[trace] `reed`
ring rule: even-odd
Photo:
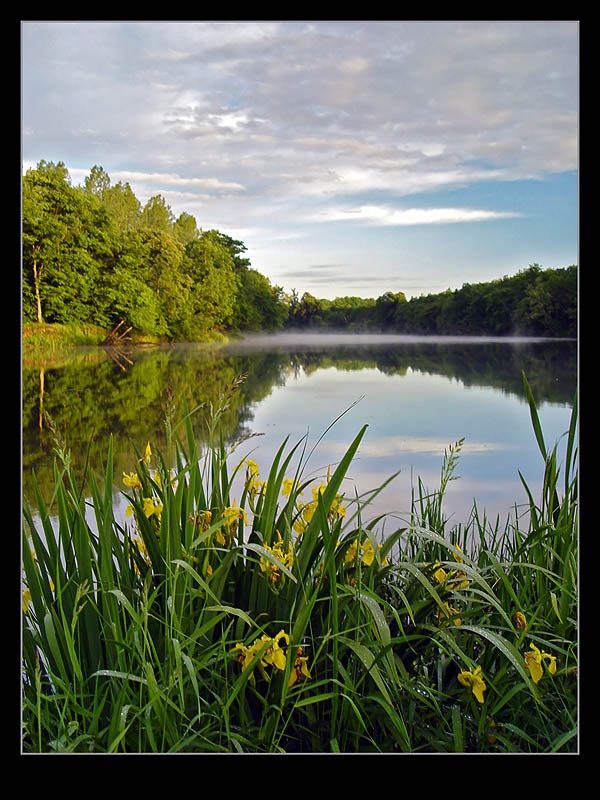
[[[76,486],[66,445],[57,442],[54,493],[47,505],[36,487],[37,509],[24,508],[23,557],[23,751],[28,752],[172,753],[395,752],[571,752],[577,749],[577,494],[576,401],[561,481],[555,448],[548,451],[525,376],[534,430],[542,454],[545,478],[542,496],[536,502],[524,481],[528,505],[500,530],[475,508],[467,525],[450,528],[443,514],[443,494],[458,465],[461,441],[446,452],[439,489],[429,494],[420,481],[408,519],[367,519],[370,494],[346,498],[340,488],[367,429],[362,427],[339,464],[315,480],[306,479],[306,440],[282,444],[267,472],[224,443],[218,422],[244,377],[224,389],[217,406],[208,410],[208,445],[198,452],[194,425],[200,409],[192,409],[177,425],[167,413],[167,454],[148,447],[132,454],[131,472],[114,476],[111,441],[101,479],[90,473],[87,486]],[[117,486],[129,500],[128,517],[119,522],[113,510],[113,492]],[[398,525],[383,537],[381,523]]]

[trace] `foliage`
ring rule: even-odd
[[[466,283],[458,290],[414,297],[407,301],[404,293],[387,291],[376,299],[338,298],[332,301],[317,298],[306,292],[300,299],[295,292],[290,299],[290,312],[288,322],[289,327],[332,329],[343,327],[353,329],[411,334],[520,336],[577,337],[577,267],[542,270],[539,265],[533,263],[528,269],[519,271],[517,275],[486,283],[472,284]]]
[[[101,270],[111,258],[108,217],[95,198],[72,187],[63,164],[40,163],[37,170],[28,170],[23,180],[23,293],[24,319],[31,320],[63,323],[74,322],[93,322],[102,326],[107,320],[103,314]]]
[[[102,167],[95,165],[81,187],[73,187],[64,163],[41,162],[23,176],[23,321],[65,324],[87,322],[112,329],[121,319],[138,335],[180,340],[210,338],[223,329],[264,328],[271,330],[280,328],[288,312],[279,287],[275,287],[243,258],[244,244],[218,231],[199,231],[194,217],[184,212],[176,218],[161,194],[151,197],[142,208],[128,183],[111,186],[109,177]]]
[[[374,492],[349,499],[340,489],[367,427],[361,429],[336,467],[312,482],[303,475],[308,458],[302,440],[290,448],[285,440],[264,476],[255,462],[225,448],[219,422],[244,381],[241,377],[226,385],[207,415],[207,447],[199,452],[192,420],[200,409],[192,409],[176,424],[172,405],[165,406],[165,452],[147,444],[121,476],[114,474],[111,438],[102,481],[89,474],[91,521],[82,485],[75,482],[70,453],[56,432],[55,490],[50,506],[37,494],[37,519],[26,507],[23,546],[23,750],[32,752],[572,752],[577,746],[577,492],[576,399],[560,481],[556,452],[545,444],[529,383],[524,380],[535,435],[543,457],[545,480],[541,500],[535,501],[527,487],[528,509],[502,532],[481,520],[475,507],[471,525],[449,531],[442,510],[443,494],[457,467],[461,442],[446,451],[438,492],[418,491],[411,517],[382,539],[376,519],[366,524],[365,511]],[[116,481],[130,504],[125,522],[115,517],[112,500]]]
[[[485,283],[463,285],[461,289],[407,299],[403,292],[388,291],[377,298],[338,297],[333,300],[318,298],[306,291],[300,298],[294,289],[288,296],[250,264],[244,243],[216,230],[201,231],[192,215],[182,212],[177,219],[161,194],[153,196],[142,206],[127,183],[112,185],[103,167],[94,164],[82,187],[72,185],[65,164],[41,161],[23,177],[23,317],[26,322],[66,323],[87,322],[110,328],[122,319],[138,333],[172,340],[205,338],[224,330],[279,330],[283,327],[383,331],[417,334],[525,335],[577,337],[577,267],[544,271],[537,263],[511,277]]]

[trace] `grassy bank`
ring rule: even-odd
[[[103,341],[108,332],[98,327],[87,325],[83,326],[73,325],[49,324],[29,323],[22,326],[22,347],[24,356],[32,356],[36,354],[52,354],[73,347],[83,345],[97,345]]]
[[[22,326],[22,354],[24,361],[44,361],[67,352],[74,347],[101,345],[111,331],[96,326],[71,324],[67,325],[57,324],[49,324],[29,323]],[[129,332],[129,342],[133,344],[159,344],[167,341],[164,337],[144,336]],[[214,331],[206,341],[226,341],[227,337],[219,331]]]
[[[360,429],[341,461],[315,481],[304,480],[305,442],[284,442],[270,466],[243,459],[234,470],[220,435],[219,420],[239,382],[226,388],[210,417],[207,448],[197,452],[193,410],[179,424],[166,412],[167,449],[161,454],[149,442],[143,452],[132,452],[130,472],[114,476],[110,442],[101,483],[91,472],[85,487],[75,484],[66,447],[56,440],[56,488],[49,507],[38,494],[37,519],[24,508],[23,561],[23,749],[27,752],[402,752],[574,752],[577,748],[577,470],[575,401],[564,464],[556,464],[556,448],[547,448],[529,387],[525,381],[544,480],[541,496],[535,498],[523,481],[525,504],[501,530],[474,509],[468,524],[449,529],[443,510],[444,491],[459,465],[460,441],[446,451],[438,489],[429,493],[419,481],[409,518],[368,519],[370,495],[345,497],[340,488],[367,428]],[[114,517],[111,495],[117,484],[130,503],[124,525]],[[91,497],[92,527],[86,518],[86,495]],[[240,479],[243,488],[237,498],[231,494]]]

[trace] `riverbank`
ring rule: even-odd
[[[112,437],[107,441],[102,485],[88,474],[95,529],[89,528],[71,454],[57,438],[56,527],[39,495],[35,512],[26,507],[23,546],[23,751],[29,753],[575,753],[578,747],[577,567],[578,563],[576,409],[574,402],[560,482],[556,448],[547,448],[530,386],[523,381],[535,437],[544,460],[541,497],[522,480],[531,502],[502,529],[474,513],[468,526],[449,528],[444,507],[446,489],[453,479],[463,440],[444,453],[439,490],[425,492],[421,481],[406,519],[393,515],[364,524],[371,493],[351,497],[343,488],[368,427],[365,423],[327,473],[311,477],[301,445],[283,442],[272,460],[260,465],[247,456],[234,465],[222,445],[222,415],[244,381],[241,377],[221,388],[209,426],[209,445],[199,451],[190,412],[176,425],[169,413],[164,452],[151,440],[130,452],[126,469],[115,469]],[[124,526],[114,517],[113,486],[125,494],[129,505]],[[237,500],[231,494],[236,473],[245,485]],[[164,455],[175,449],[177,469],[167,469]]]
[[[75,347],[86,346],[99,346],[104,342],[110,331],[104,328],[87,324],[63,324],[29,323],[22,326],[22,354],[23,360],[44,360]],[[141,345],[146,344],[165,344],[168,340],[163,337],[141,335],[131,332],[128,339],[127,344]],[[206,342],[227,342],[230,338],[220,331],[215,331]]]

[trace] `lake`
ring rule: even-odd
[[[110,433],[114,440],[115,477],[135,469],[134,444],[142,454],[148,440],[154,449],[166,450],[165,411],[172,406],[177,421],[183,415],[184,397],[189,407],[218,405],[220,393],[240,375],[246,376],[222,418],[227,445],[239,442],[231,458],[232,466],[250,454],[265,479],[273,457],[286,436],[291,446],[306,435],[306,455],[317,442],[303,473],[320,481],[339,460],[364,424],[369,425],[343,488],[348,498],[380,486],[392,473],[401,472],[369,508],[368,518],[381,513],[404,515],[410,510],[411,493],[419,477],[430,490],[438,488],[445,449],[464,438],[457,469],[446,493],[445,510],[452,523],[466,523],[475,499],[480,511],[503,520],[527,499],[518,473],[519,469],[537,499],[543,476],[543,462],[533,431],[521,377],[524,369],[537,402],[546,441],[551,447],[568,429],[577,376],[577,341],[567,340],[286,333],[272,336],[252,336],[223,345],[186,344],[132,347],[117,353],[93,347],[75,349],[44,364],[23,363],[23,499],[33,505],[31,470],[35,469],[42,496],[49,501],[52,491],[52,439],[44,413],[48,413],[71,455],[76,474],[81,474],[87,457],[97,476],[102,472]],[[199,442],[204,441],[205,419],[203,408],[193,416]],[[113,503],[123,514],[127,502],[117,489]]]

